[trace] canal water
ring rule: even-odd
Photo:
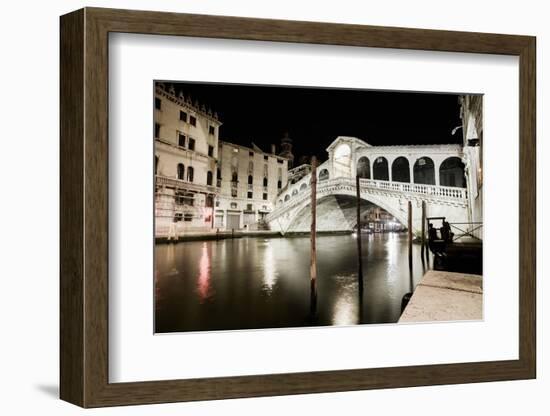
[[[317,240],[317,300],[312,302],[309,274],[310,258],[310,237],[276,238],[262,238],[252,237],[211,241],[193,241],[155,246],[155,329],[156,333],[175,332],[317,326],[395,323],[400,316],[402,296],[411,291],[425,272],[420,257],[420,245],[413,245],[414,272],[409,273],[407,234],[388,233],[363,235],[364,292],[360,298],[357,277],[357,240],[353,235],[319,236]]]

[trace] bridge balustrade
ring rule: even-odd
[[[361,178],[360,181],[361,189],[365,188],[373,190],[391,191],[397,193],[424,195],[428,197],[440,197],[458,200],[463,200],[467,199],[467,192],[464,188],[408,183],[395,182],[371,179]],[[270,220],[277,217],[286,211],[303,202],[305,199],[310,197],[310,187],[303,189],[296,188],[287,190],[287,196],[292,195],[289,199],[285,199],[273,212],[269,214],[267,219]],[[320,195],[324,189],[337,185],[355,186],[355,179],[341,177],[319,182],[317,185],[318,195]]]

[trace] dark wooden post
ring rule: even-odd
[[[316,170],[317,166],[317,161],[314,155],[311,160],[311,183],[310,181],[311,189],[311,232],[310,239],[311,245],[310,268],[310,276],[312,291],[315,287],[315,284],[317,276],[316,257],[316,193],[317,177]]]
[[[357,208],[357,239],[358,261],[358,279],[359,289],[361,293],[363,290],[363,278],[362,255],[362,251],[361,228],[361,210],[360,187],[360,178],[357,174],[356,179],[356,186]]]
[[[422,201],[422,237],[420,243],[422,247],[420,249],[420,257],[423,263],[424,261],[424,253],[427,248],[426,247],[426,201]]]
[[[412,205],[411,201],[408,201],[408,253],[409,265],[409,269],[412,270],[413,261],[412,258]]]

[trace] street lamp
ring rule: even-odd
[[[455,135],[455,134],[458,130],[459,129],[463,127],[464,126],[460,125],[452,129],[451,134],[451,135]]]

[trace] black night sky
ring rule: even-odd
[[[451,130],[460,124],[458,96],[454,94],[412,93],[360,90],[222,84],[174,83],[177,92],[182,92],[217,112],[221,122],[220,139],[249,147],[252,141],[265,151],[270,153],[270,144],[275,143],[279,152],[281,139],[286,131],[293,141],[293,152],[295,156],[295,166],[301,156],[315,155],[323,161],[327,158],[325,148],[338,136],[351,136],[359,138],[373,145],[394,145],[462,143],[461,129],[453,136]]]

